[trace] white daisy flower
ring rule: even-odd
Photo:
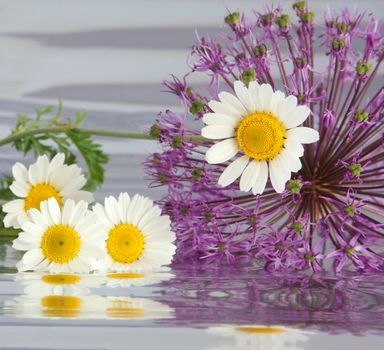
[[[309,339],[308,334],[311,333],[297,329],[276,325],[272,326],[258,325],[224,325],[222,326],[213,327],[206,329],[209,333],[220,336],[234,337],[235,343],[234,349],[243,349],[262,350],[266,349],[270,350],[291,349],[299,349],[302,347],[297,347],[298,343],[307,341]]]
[[[172,242],[175,240],[175,235],[170,228],[170,221],[169,217],[161,214],[161,209],[157,206],[153,204],[153,201],[140,195],[135,195],[131,200],[127,193],[121,193],[118,199],[111,196],[105,199],[105,205],[96,204],[93,209],[99,218],[99,226],[107,238],[106,243],[106,247],[107,255],[105,259],[100,261],[98,266],[100,271],[137,271],[155,268],[170,264],[176,248]]]
[[[88,204],[82,200],[76,204],[72,199],[65,202],[62,211],[55,198],[40,203],[40,212],[36,209],[30,209],[29,214],[31,221],[24,222],[21,227],[23,231],[19,234],[18,238],[13,241],[13,247],[17,250],[26,251],[22,259],[17,265],[18,271],[26,271],[30,270],[39,271],[48,271],[52,273],[66,273],[70,272],[81,273],[86,273],[94,270],[95,261],[99,258],[103,258],[105,254],[105,236],[103,232],[97,225],[97,219],[94,213],[88,210]]]
[[[119,297],[106,297],[107,302],[106,315],[107,319],[134,319],[138,320],[159,319],[168,319],[173,317],[173,309],[167,305],[150,299],[139,298]]]
[[[105,319],[106,298],[94,295],[82,296],[43,295],[37,296],[23,295],[4,302],[4,310],[6,315],[9,316],[25,318],[74,319]]]
[[[120,287],[125,288],[135,286],[144,286],[158,284],[158,283],[170,280],[174,275],[170,273],[158,272],[144,272],[140,273],[136,272],[127,272],[123,273],[113,273],[106,275],[106,286],[112,288]]]
[[[319,134],[316,130],[306,127],[298,127],[309,117],[310,109],[306,106],[297,104],[297,98],[293,95],[286,97],[282,91],[274,92],[269,84],[260,85],[256,82],[250,82],[248,89],[240,80],[233,83],[236,96],[224,91],[219,94],[220,102],[214,100],[209,102],[209,106],[214,113],[208,113],[204,115],[203,120],[206,125],[201,132],[203,137],[214,140],[222,140],[211,147],[206,154],[206,161],[211,164],[226,163],[238,153],[243,154],[228,165],[219,178],[218,183],[224,188],[240,178],[240,190],[247,192],[251,190],[255,194],[263,194],[268,178],[268,173],[273,187],[277,193],[284,191],[286,182],[291,178],[291,172],[298,172],[301,168],[300,158],[304,152],[303,144],[313,143],[319,140]]]
[[[28,295],[35,296],[47,295],[76,296],[86,295],[90,294],[90,288],[99,288],[103,282],[103,278],[97,275],[61,274],[21,273],[15,275],[15,280],[21,283],[24,287],[24,293]]]
[[[64,153],[57,154],[50,162],[46,155],[39,156],[36,162],[27,169],[22,163],[16,163],[12,169],[14,181],[10,187],[11,191],[19,198],[3,205],[3,211],[7,214],[4,219],[4,223],[5,227],[9,227],[20,228],[22,223],[28,220],[27,212],[32,208],[39,209],[41,202],[50,198],[55,198],[61,207],[67,199],[72,199],[76,201],[83,200],[89,203],[93,202],[93,195],[89,192],[81,190],[86,183],[86,178],[81,173],[81,168],[74,164],[70,165],[64,164],[65,158]]]

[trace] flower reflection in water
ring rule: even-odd
[[[288,350],[301,349],[301,347],[297,347],[297,344],[307,341],[309,338],[304,332],[294,328],[290,328],[282,326],[248,325],[236,326],[238,325],[224,325],[222,326],[208,328],[208,332],[215,335],[235,338],[234,339],[235,345],[230,347],[226,345],[213,348],[212,350],[238,349],[245,350],[279,350],[283,349]]]
[[[174,269],[175,278],[161,285],[164,297],[175,310],[175,318],[174,323],[179,325],[198,324],[215,325],[219,324],[258,325],[277,325],[309,331],[332,333],[351,333],[359,335],[370,333],[384,334],[384,283],[382,275],[349,275],[339,276],[324,275],[273,274],[252,267],[230,268],[226,267],[222,269],[200,264],[189,268],[188,272],[182,269]]]
[[[4,310],[7,315],[19,317],[80,318],[97,319],[156,320],[156,323],[167,327],[194,326],[201,328],[219,329],[224,328],[222,332],[237,335],[246,342],[259,339],[270,338],[285,339],[285,335],[291,334],[306,337],[306,332],[347,333],[361,335],[371,333],[384,334],[384,282],[381,275],[287,275],[277,275],[252,267],[228,267],[222,268],[203,264],[186,266],[185,268],[174,268],[171,272],[131,273],[101,275],[66,275],[16,274],[14,278],[24,286],[25,294],[4,303]],[[243,342],[236,337],[236,343]]]
[[[129,273],[112,273],[106,275],[106,286],[112,288],[122,287],[123,288],[153,285],[169,280],[174,276],[170,273],[160,272],[133,272]]]
[[[148,299],[138,298],[114,297],[107,297],[106,300],[107,304],[106,313],[106,317],[113,319],[140,319],[144,320],[149,319],[165,319],[172,318],[172,309],[168,306],[159,302]]]
[[[97,288],[101,285],[103,280],[101,276],[92,275],[60,274],[50,274],[28,273],[21,273],[16,275],[16,281],[19,281],[24,287],[24,293],[28,295],[33,295],[37,296],[46,295],[65,295],[69,296],[76,295],[86,295],[90,293],[90,288]]]
[[[88,319],[103,318],[103,312],[105,309],[105,299],[100,296],[91,295],[83,296],[48,295],[36,296],[23,295],[5,302],[5,309],[9,314],[11,316],[25,318],[79,318]]]
[[[121,296],[123,297],[95,295],[89,295],[96,289],[103,286],[110,287],[121,287],[125,295],[132,292],[132,286],[156,284],[169,279],[173,276],[168,273],[144,273],[132,273],[100,275],[52,274],[24,273],[12,275],[24,288],[24,294],[4,303],[4,310],[7,315],[22,318],[59,318],[104,319],[135,319],[139,320],[164,319],[172,317],[173,310],[170,306],[150,299]],[[113,289],[106,288],[107,295]]]

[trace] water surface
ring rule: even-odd
[[[210,349],[274,350],[285,349],[360,349],[364,347],[368,350],[382,349],[384,328],[384,285],[382,275],[347,275],[343,276],[319,275],[272,275],[254,266],[218,267],[192,263],[185,266],[151,273],[134,273],[99,275],[56,275],[29,273],[15,273],[13,267],[19,256],[8,244],[1,244],[0,249],[0,348],[11,349]]]

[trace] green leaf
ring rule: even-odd
[[[102,152],[100,144],[95,143],[89,135],[74,130],[70,130],[66,133],[77,148],[83,157],[88,167],[89,171],[87,177],[88,180],[85,189],[92,191],[101,185],[104,181],[104,170],[103,165],[109,162],[109,157]]]

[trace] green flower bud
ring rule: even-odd
[[[351,29],[351,26],[344,23],[337,23],[336,27],[339,32],[341,33],[345,33]]]
[[[289,180],[287,184],[287,188],[293,193],[299,193],[302,187],[302,184],[300,180],[296,179],[297,180]]]
[[[309,252],[305,254],[305,258],[308,263],[310,263],[314,261],[315,259],[315,257]]]
[[[305,10],[306,6],[306,1],[299,1],[295,3],[292,6],[292,8],[296,11],[301,11]]]
[[[153,138],[157,138],[159,137],[161,133],[161,129],[160,128],[157,124],[153,124],[150,129],[149,135]]]
[[[282,14],[282,15],[276,18],[275,21],[276,25],[281,29],[283,29],[287,28],[289,21],[289,15],[287,14]]]
[[[234,26],[239,23],[240,15],[240,13],[238,12],[234,12],[225,17],[225,22],[231,26]]]
[[[186,92],[188,95],[192,95],[193,91],[193,88],[189,86],[186,88]]]
[[[257,223],[257,219],[256,216],[251,216],[247,218],[247,223],[251,226],[255,225]]]
[[[203,170],[198,168],[194,168],[192,172],[192,177],[194,181],[199,181],[201,178],[203,174]]]
[[[179,210],[181,214],[185,216],[188,212],[189,210],[188,206],[183,205],[183,206],[180,207]]]
[[[355,253],[355,252],[354,248],[350,247],[347,247],[345,250],[346,255],[350,257],[354,255]]]
[[[299,68],[303,68],[307,65],[307,61],[306,58],[298,57],[296,57],[295,60],[296,66]]]
[[[306,12],[302,14],[301,19],[304,23],[308,23],[313,21],[315,16],[314,12]]]
[[[362,171],[363,171],[361,164],[357,163],[352,163],[349,167],[348,169],[351,173],[353,176],[358,177],[360,176]]]
[[[339,51],[345,47],[345,42],[343,38],[334,38],[332,41],[332,47],[335,51]]]
[[[213,214],[210,212],[205,212],[204,217],[206,222],[211,222],[213,218]]]
[[[298,221],[295,221],[292,225],[291,227],[292,229],[295,233],[299,233],[301,232],[303,228],[303,224]]]
[[[264,44],[260,44],[262,45],[258,45],[254,48],[253,53],[254,51],[255,56],[260,57],[266,54],[268,50],[266,45]]]
[[[152,163],[154,167],[156,167],[160,164],[161,160],[159,155],[158,154],[154,154],[152,159]]]
[[[201,100],[197,99],[192,103],[192,104],[189,110],[193,115],[197,115],[199,113],[203,111],[205,105],[204,104]]]
[[[169,180],[169,177],[165,175],[159,175],[159,179],[160,183],[164,185],[168,184]]]
[[[355,113],[354,118],[357,122],[361,123],[368,119],[369,116],[368,113],[362,110],[357,110]]]
[[[254,69],[250,68],[249,69],[242,72],[241,77],[243,82],[247,85],[249,85],[250,82],[256,80],[256,73]]]
[[[356,208],[352,205],[347,205],[344,209],[345,214],[349,216],[349,217],[353,217],[354,216],[356,212]]]
[[[356,67],[356,72],[358,76],[362,76],[366,74],[370,71],[370,65],[362,62],[363,61],[358,61]]]
[[[183,144],[181,136],[178,135],[174,136],[174,137],[172,141],[172,148],[176,149],[181,148]]]
[[[263,15],[261,19],[262,23],[263,26],[267,26],[271,24],[272,23],[273,15],[270,13],[268,14]]]
[[[238,54],[235,56],[235,59],[237,62],[240,61],[246,57],[245,53],[243,52]]]

